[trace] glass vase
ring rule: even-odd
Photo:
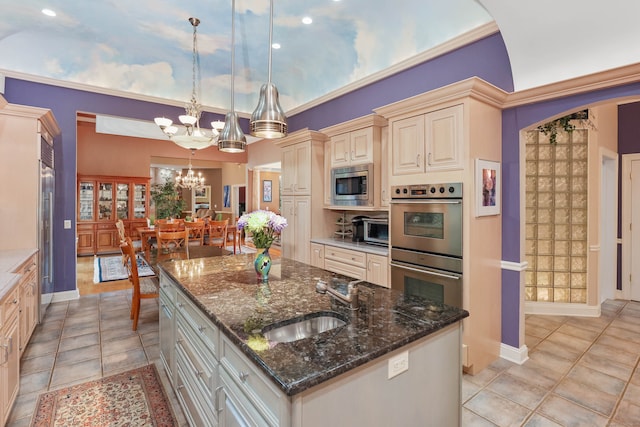
[[[269,252],[269,248],[257,248],[254,263],[254,267],[256,272],[259,279],[264,282],[268,281],[268,275],[271,267],[272,261]]]

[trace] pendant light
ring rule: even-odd
[[[269,82],[261,86],[258,104],[250,119],[250,132],[253,136],[265,138],[280,138],[287,135],[287,118],[279,103],[279,95],[276,86],[271,82],[272,68],[273,18],[273,0],[270,0],[269,37],[268,81]]]
[[[218,147],[219,151],[231,153],[239,153],[245,151],[246,143],[246,138],[240,127],[237,114],[234,109],[234,79],[235,57],[235,0],[232,0],[231,53],[231,110],[226,114],[224,127],[220,132],[218,143]]]

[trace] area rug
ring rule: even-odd
[[[172,427],[177,425],[157,371],[155,365],[151,364],[144,367],[66,388],[41,394],[31,423],[31,427],[54,427],[85,426],[89,427],[142,426]]]
[[[96,257],[94,261],[94,283],[98,283],[119,280],[123,280],[128,278],[128,272],[126,268],[123,264],[121,255],[115,255],[117,256],[100,257]],[[152,276],[155,274],[152,268],[141,257],[137,257],[138,272],[139,277]]]

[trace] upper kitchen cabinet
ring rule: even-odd
[[[376,114],[371,114],[366,116],[355,119],[319,130],[329,138],[325,154],[325,166],[324,175],[327,181],[327,187],[325,193],[325,206],[329,208],[343,209],[369,210],[384,207],[382,191],[389,191],[381,186],[382,177],[387,173],[386,153],[382,156],[383,132],[386,132],[387,120]],[[367,164],[373,164],[373,179],[367,184],[371,186],[374,196],[372,206],[331,206],[331,183],[330,179],[332,169],[336,169]]]
[[[282,171],[281,175],[282,179],[281,195],[311,195],[311,170],[308,168],[311,162],[312,150],[312,145],[311,141],[307,140],[282,148]]]

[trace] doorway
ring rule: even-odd
[[[617,253],[618,246],[617,241],[618,207],[618,157],[617,153],[605,149],[601,149],[601,185],[600,189],[601,193],[600,204],[600,246],[599,269],[599,298],[598,302],[601,303],[608,299],[616,299],[617,265]]]
[[[246,212],[246,185],[233,185],[232,188],[231,200],[231,204],[233,215],[234,220],[241,215]]]
[[[629,154],[623,156],[622,176],[625,177],[622,181],[622,197],[623,201],[622,208],[622,272],[621,287],[624,298],[636,301],[640,301],[640,264],[637,260],[640,253],[640,226],[632,227],[633,223],[640,224],[640,154]],[[628,282],[629,286],[625,286]]]

